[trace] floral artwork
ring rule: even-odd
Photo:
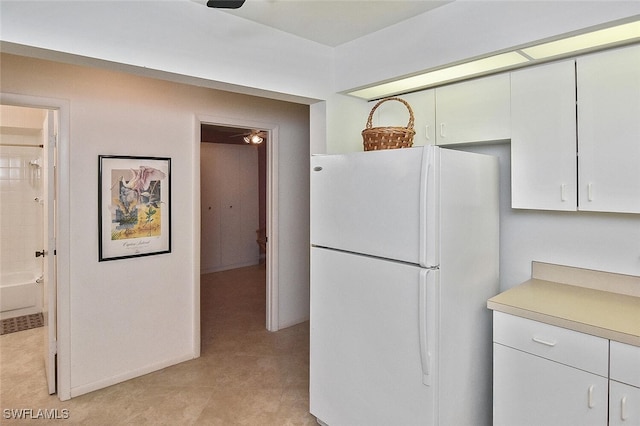
[[[100,163],[100,231],[100,260],[155,254],[170,251],[169,226],[169,177],[170,159],[130,157],[100,156]]]
[[[130,169],[130,179],[125,181],[126,170],[112,170],[112,203],[111,207],[112,213],[112,226],[111,239],[114,240],[159,235],[161,218],[159,209],[161,182],[166,176],[162,171],[151,167],[141,166],[137,169]]]

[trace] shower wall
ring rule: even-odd
[[[43,172],[42,127],[45,115],[45,110],[2,106],[0,112],[0,270],[3,275],[20,272],[33,272],[41,275],[42,267],[42,258],[35,258],[35,252],[43,249],[43,206],[41,201]]]

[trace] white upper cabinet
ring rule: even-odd
[[[570,210],[633,213],[640,213],[640,46],[636,45],[579,57],[574,61],[563,61],[512,72],[511,96],[512,112],[512,207],[545,210]]]
[[[435,90],[425,90],[397,96],[409,103],[414,115],[414,128],[415,132],[414,141],[414,146],[431,145],[436,144],[435,133]],[[375,127],[383,126],[406,127],[409,120],[409,112],[405,105],[400,102],[394,101],[388,101],[381,104],[376,110],[372,118],[372,125]],[[372,109],[378,102],[370,102]]]
[[[506,73],[435,88],[436,102],[436,140],[438,145],[443,145],[487,141],[507,140],[511,137],[510,126],[510,73]]]
[[[578,127],[579,149],[579,210],[591,211],[640,213],[640,44],[628,47],[585,56],[577,58]]]
[[[512,173],[512,207],[548,210],[562,210],[575,211],[577,204],[576,118],[575,62],[571,60],[529,68],[511,73],[511,151]]]

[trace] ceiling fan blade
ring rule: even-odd
[[[238,9],[244,4],[245,0],[207,0],[207,7],[213,8],[217,8]]]

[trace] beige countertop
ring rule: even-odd
[[[640,347],[640,277],[533,262],[531,279],[488,300],[487,305],[489,309],[515,315]]]

